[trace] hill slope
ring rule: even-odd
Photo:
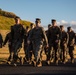
[[[0,10],[0,29],[3,30],[7,30],[11,28],[9,27],[15,24],[14,18],[18,15],[13,14],[15,13],[4,11],[1,9]],[[29,26],[31,22],[23,20],[21,20],[21,24],[23,24],[25,26]]]

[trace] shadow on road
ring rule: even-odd
[[[42,67],[34,67],[33,65],[29,65],[28,63],[24,63],[23,65],[21,65],[18,63],[17,66],[14,66],[14,65],[9,65],[5,63],[5,61],[4,60],[2,64],[0,64],[0,75],[76,75],[76,61],[75,61],[75,63],[72,64],[70,61],[70,60],[66,64],[61,63],[60,61],[58,65],[55,64],[55,63],[52,63],[50,65],[47,65],[45,61],[42,62],[43,63],[43,66]],[[76,60],[76,59],[75,59]]]

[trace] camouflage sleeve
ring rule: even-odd
[[[9,38],[8,39],[8,34],[7,34],[3,43],[3,45],[6,45],[7,42]]]
[[[13,40],[14,32],[14,25],[11,29],[11,34]]]
[[[58,28],[59,38],[60,41],[62,38],[62,34],[60,28]]]
[[[68,45],[69,39],[69,35],[70,34],[66,33],[66,38],[67,38],[66,42]]]
[[[31,40],[33,32],[33,28],[29,33],[29,35],[27,39],[27,40]]]
[[[50,37],[51,33],[50,35],[50,28],[47,33],[48,42],[49,44]]]
[[[3,39],[1,33],[0,36],[1,43],[3,43]]]
[[[42,28],[43,37],[45,41],[46,45],[48,45],[48,42],[46,34],[44,28]]]
[[[22,25],[22,37],[24,40],[25,31],[24,27]]]

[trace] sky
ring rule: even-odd
[[[59,25],[62,24],[66,27],[68,26],[72,26],[74,30],[76,26],[76,0],[0,0],[0,7],[1,9],[6,11],[13,12],[21,18],[21,19],[33,22],[35,22],[36,17],[37,18],[40,18],[41,20],[41,22],[42,26],[46,26],[51,23],[51,19],[55,19],[57,20],[57,24]]]

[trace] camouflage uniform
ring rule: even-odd
[[[27,50],[29,62],[33,61],[32,60],[33,48],[32,40],[30,38],[30,43],[27,48]],[[30,30],[28,34],[30,34],[32,30]],[[29,38],[29,35],[28,36]]]
[[[27,26],[25,30],[24,37],[24,47],[25,57],[26,61],[29,61],[29,50],[28,49],[29,45],[27,43],[27,39],[29,35],[29,27]]]
[[[45,47],[45,40],[44,43],[44,47],[43,45],[45,52],[47,58],[48,56],[48,48]],[[48,31],[51,26],[51,24],[48,24],[48,30],[45,31],[47,37],[48,39]],[[48,41],[49,43],[49,40]]]
[[[74,51],[75,39],[75,33],[73,31],[69,32],[68,30],[69,40],[68,44],[69,54],[71,58],[72,63],[74,60],[74,55],[73,51]]]
[[[36,28],[36,26],[33,30],[32,28],[32,32],[31,30],[29,37],[27,38],[30,40],[32,38],[33,47],[35,59],[36,63],[38,64],[42,61],[40,59],[42,50],[43,48],[43,39],[45,39],[47,45],[48,43],[47,39],[44,29],[41,27],[40,26],[37,30]]]
[[[60,44],[61,52],[61,59],[63,62],[64,64],[66,59],[67,53],[67,48],[68,40],[68,36],[67,32],[63,31],[60,33],[62,33],[61,36],[62,36]]]
[[[10,55],[8,59],[8,61],[9,61],[13,60],[12,53],[12,48],[11,50],[12,43],[12,39],[11,32],[9,32],[6,36],[4,42],[3,41],[3,46],[6,45],[7,41],[8,42],[8,46]]]
[[[48,35],[49,45],[48,56],[47,61],[49,61],[51,57],[51,61],[52,60],[52,56],[54,55],[51,54],[56,53],[54,54],[55,56],[55,62],[58,62],[58,51],[60,47],[61,34],[60,28],[57,26],[51,26],[48,31]],[[58,42],[55,41],[58,40]],[[51,56],[50,56],[50,55],[51,55]]]
[[[12,28],[11,32],[12,34],[12,50],[14,54],[14,60],[16,61],[18,57],[18,54],[22,46],[23,39],[24,35],[24,29],[22,25],[20,24],[17,25],[16,23]]]

